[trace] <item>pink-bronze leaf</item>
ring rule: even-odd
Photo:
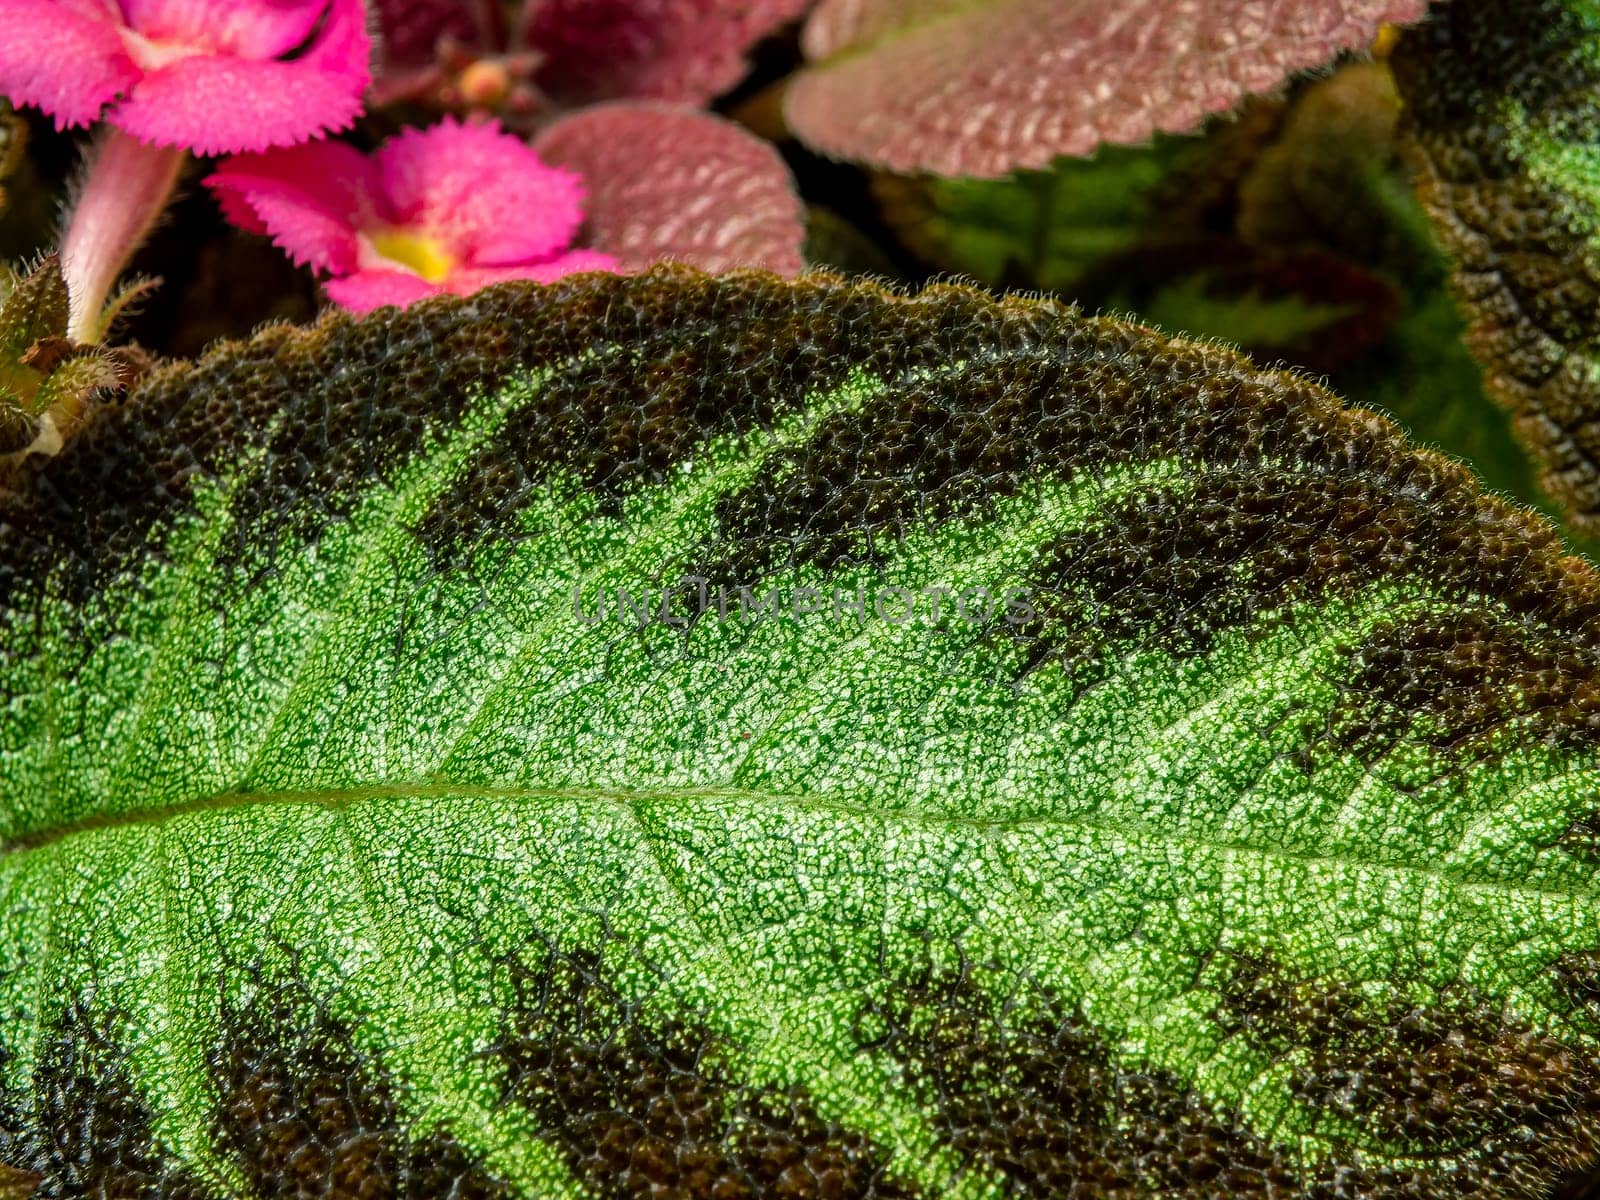
[[[824,0],[810,16],[803,43],[812,64],[797,76],[787,96],[787,119],[800,138],[825,153],[896,170],[991,177],[1046,165],[1058,155],[1087,155],[1101,143],[1137,143],[1157,132],[1184,132],[1250,94],[1271,90],[1296,70],[1321,66],[1341,51],[1367,45],[1383,24],[1415,21],[1424,14],[1424,0]]]
[[[551,125],[534,145],[543,160],[576,171],[587,184],[585,243],[614,256],[625,270],[638,270],[658,261],[679,261],[714,273],[738,267],[761,267],[792,276],[800,269],[804,226],[802,209],[785,164],[773,148],[727,120],[685,108],[645,102],[617,102],[582,110]]]
[[[612,98],[637,97],[702,104],[737,84],[748,68],[746,53],[762,38],[803,15],[811,0],[545,0],[530,10],[526,41],[545,60],[537,78],[547,93],[567,103],[585,103]]]

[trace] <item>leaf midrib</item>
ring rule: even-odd
[[[806,793],[770,792],[729,787],[645,788],[522,787],[422,782],[343,788],[218,794],[174,805],[93,816],[48,830],[34,832],[0,844],[0,864],[14,856],[47,848],[80,835],[167,821],[199,813],[260,806],[301,806],[338,809],[370,799],[408,799],[589,802],[611,804],[636,813],[639,804],[676,800],[687,802],[725,800],[798,811],[824,812],[877,823],[1003,831],[1035,828],[1078,829],[1123,838],[1307,866],[1327,865],[1438,880],[1453,887],[1495,894],[1570,901],[1596,899],[1600,887],[1559,887],[1465,878],[1448,867],[1405,864],[1352,856],[1256,846],[1244,841],[1164,831],[1141,822],[1117,823],[1083,815],[981,817],[914,810],[888,810],[865,803]]]

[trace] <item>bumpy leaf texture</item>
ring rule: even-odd
[[[995,177],[1019,168],[1040,168],[1059,155],[1086,155],[1102,143],[1131,144],[1159,131],[1186,132],[1251,93],[1271,90],[1296,70],[1322,65],[1343,50],[1365,46],[1384,22],[1411,22],[1423,14],[1427,0],[958,0],[822,0],[807,22],[804,45],[813,65],[796,77],[785,104],[789,122],[801,138],[826,153],[898,170]]]
[[[1599,576],[1559,553],[1550,530],[1300,377],[1260,372],[1239,356],[1053,306],[940,287],[908,299],[838,280],[659,273],[501,287],[371,320],[277,329],[155,376],[52,460],[15,479],[0,511],[0,1164],[47,1195],[942,1197],[1162,1196],[1541,1197],[1600,1165]]]
[[[1422,197],[1454,263],[1456,292],[1469,316],[1471,347],[1484,365],[1489,389],[1513,414],[1514,428],[1540,467],[1542,483],[1583,536],[1600,535],[1600,114],[1594,100],[1600,85],[1600,8],[1586,0],[1486,0],[1471,4],[1449,4],[1403,38],[1394,58],[1395,74],[1407,104],[1408,132]]]
[[[725,119],[678,106],[615,101],[581,110],[546,127],[534,144],[543,161],[576,170],[586,183],[584,245],[612,254],[624,270],[638,270],[660,261],[679,261],[712,273],[752,266],[792,275],[800,269],[805,217],[786,165],[773,147]]]
[[[800,17],[812,0],[541,0],[531,6],[525,41],[546,59],[537,80],[550,94],[571,105],[625,96],[703,103],[735,86],[748,70],[747,52],[761,39]]]

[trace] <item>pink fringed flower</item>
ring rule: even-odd
[[[70,297],[69,336],[92,342],[104,336],[103,310],[110,286],[169,201],[189,150],[204,154],[285,146],[354,123],[370,78],[370,46],[363,0],[0,0],[0,95],[46,110],[61,128],[87,124],[104,114],[109,125],[99,134],[63,237],[60,258]]]
[[[469,294],[492,283],[519,278],[548,282],[575,271],[616,269],[610,255],[568,248],[582,221],[582,184],[577,174],[547,165],[520,140],[489,124],[464,124],[448,119],[427,129],[403,131],[369,157],[340,142],[322,142],[230,158],[208,180],[231,220],[248,230],[267,234],[296,261],[330,274],[325,290],[337,304],[363,313],[384,305],[403,305],[439,293]]]
[[[361,110],[362,96],[370,78],[370,45],[362,0],[0,0],[0,94],[50,112],[62,128],[91,123],[109,106],[108,121],[141,141],[210,154],[287,145],[351,124]]]

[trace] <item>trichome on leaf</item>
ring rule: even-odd
[[[1536,1200],[1600,1164],[1600,1021],[1591,984],[1600,938],[1592,837],[1600,762],[1600,574],[1563,554],[1551,529],[1303,378],[1120,322],[944,286],[906,297],[827,277],[699,276],[682,270],[516,286],[262,336],[156,372],[54,457],[27,461],[0,511],[0,1163],[54,1195],[93,1190],[135,1167],[150,1195],[221,1196],[334,1186],[355,1194],[798,1196],[1465,1196]],[[689,580],[787,598],[760,619],[708,610],[692,623],[581,621],[573,596]],[[965,597],[966,608],[893,621],[873,601],[888,590]],[[979,596],[1022,588],[1028,619],[984,612]]]

